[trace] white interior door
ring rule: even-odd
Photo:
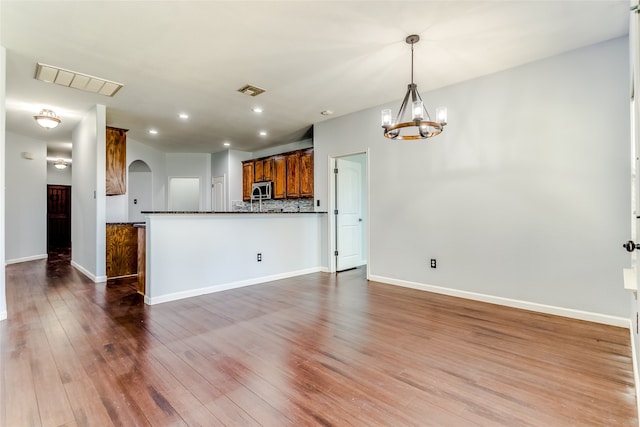
[[[212,178],[212,210],[219,212],[226,211],[225,202],[224,204],[226,198],[225,193],[225,176],[219,176]]]
[[[363,239],[364,218],[363,213],[363,174],[362,163],[350,156],[336,159],[336,216],[336,270],[341,271],[362,265],[364,258],[363,250],[364,246]]]

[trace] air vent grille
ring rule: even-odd
[[[36,69],[35,78],[41,81],[78,89],[111,97],[115,95],[123,86],[122,84],[110,81],[96,77],[72,71],[45,64],[38,63]]]
[[[239,91],[238,92],[251,96],[256,96],[261,94],[265,92],[265,90],[253,85],[248,84],[237,90]]]

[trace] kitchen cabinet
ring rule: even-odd
[[[262,159],[258,159],[254,161],[254,182],[271,181],[273,180],[274,158],[272,157]]]
[[[126,131],[128,130],[110,127],[106,127],[106,195],[122,195],[126,193]]]
[[[254,181],[254,161],[252,160],[250,161],[246,161],[242,162],[243,190],[243,201],[249,201],[251,197],[252,185]]]
[[[312,198],[314,194],[314,174],[313,149],[308,149],[300,152],[300,198]]]
[[[137,274],[138,255],[138,230],[131,224],[106,224],[106,274],[108,279],[123,277]]]
[[[301,198],[313,198],[314,192],[314,175],[313,148],[291,152],[284,153],[268,157],[242,162],[243,190],[243,201],[249,201],[251,197],[252,184],[256,182],[273,181],[272,199]]]
[[[287,155],[287,198],[296,198],[300,197],[300,152],[294,152]]]

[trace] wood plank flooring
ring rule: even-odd
[[[9,426],[322,426],[638,426],[628,330],[427,293],[366,281],[363,268],[334,275],[320,273],[148,307],[135,292],[135,280],[95,285],[67,264],[69,260],[54,258],[6,266],[9,319],[0,323],[0,425]]]

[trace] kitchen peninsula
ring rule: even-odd
[[[327,271],[327,212],[183,212],[143,212],[146,216],[146,286],[145,303],[155,304],[320,271]]]

